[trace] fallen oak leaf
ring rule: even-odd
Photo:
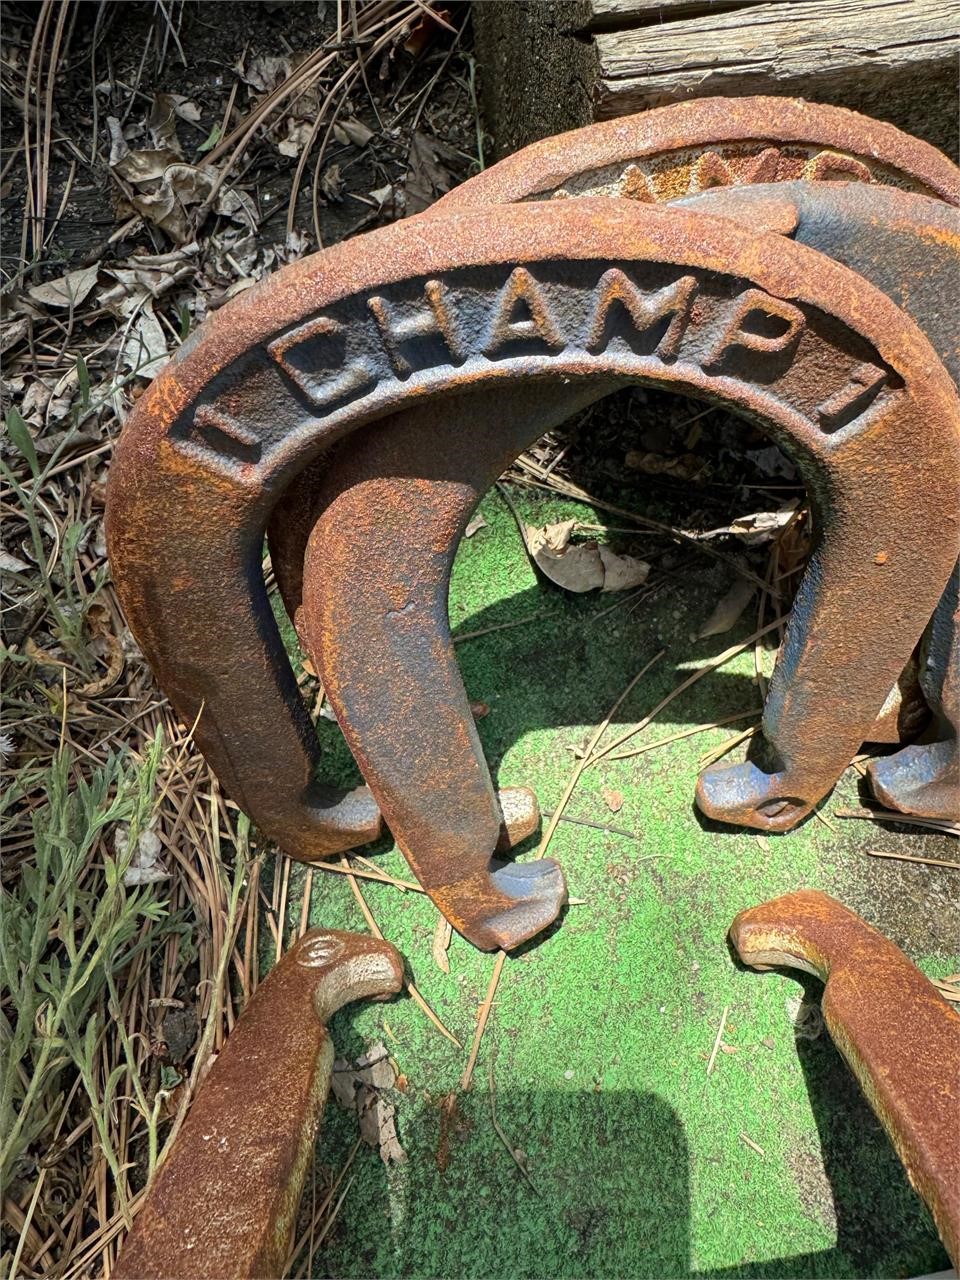
[[[337,203],[342,201],[345,184],[342,178],[339,164],[330,164],[324,171],[320,180],[320,188],[325,199]]]
[[[385,1045],[381,1042],[377,1042],[366,1053],[356,1060],[355,1064],[357,1077],[362,1084],[379,1089],[388,1089],[394,1086],[396,1078],[396,1071]]]
[[[70,272],[59,278],[31,287],[27,292],[32,300],[48,307],[76,307],[86,298],[96,284],[100,264],[95,265]]]
[[[569,540],[577,521],[573,519],[540,527],[525,526],[523,532],[528,551],[535,564],[551,581],[568,591],[582,593],[597,589],[606,592],[628,589],[642,584],[649,575],[650,565],[633,557],[616,555],[610,548],[595,541],[574,544]]]

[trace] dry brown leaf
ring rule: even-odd
[[[152,304],[148,302],[143,307],[139,318],[124,340],[120,359],[121,367],[144,379],[152,379],[167,362],[167,337],[153,310]]]
[[[617,555],[608,548],[593,541],[572,545],[570,538],[576,522],[571,520],[540,527],[525,526],[524,537],[529,553],[540,570],[552,581],[566,590],[577,593],[598,589],[602,591],[624,590],[641,584],[648,577],[650,565],[633,557]]]
[[[109,611],[103,606],[95,603],[88,611],[87,619],[94,636],[94,646],[102,660],[106,661],[107,670],[103,676],[79,687],[78,692],[81,696],[89,698],[98,697],[117,681],[124,668],[124,655],[122,647],[113,631]]]
[[[418,131],[412,137],[409,153],[405,187],[407,217],[429,207],[440,195],[449,191],[453,183],[450,173],[442,163],[442,159],[455,157],[456,153],[433,137]]]
[[[651,475],[667,475],[690,482],[705,478],[705,474],[708,470],[706,460],[694,454],[667,455],[646,451],[631,450],[626,453],[624,461],[627,468]]]
[[[643,584],[649,575],[650,565],[646,562],[631,556],[614,554],[607,546],[600,544],[599,555],[604,571],[603,592],[626,590]]]
[[[351,118],[340,121],[334,125],[333,133],[336,140],[343,145],[351,144],[360,147],[364,146],[374,137],[374,133],[358,119]]]
[[[452,936],[452,924],[440,915],[434,932],[432,946],[432,956],[439,969],[447,975],[450,971],[450,966],[448,952]]]
[[[756,587],[751,581],[739,576],[726,593],[717,603],[703,627],[698,634],[698,639],[728,632],[739,619],[755,593]]]
[[[477,513],[472,518],[466,527],[464,534],[464,538],[469,538],[488,525],[482,514]]]
[[[0,329],[0,355],[5,354],[12,349],[26,336],[29,326],[29,319],[25,316],[14,319],[5,320]]]
[[[406,1155],[398,1141],[394,1120],[395,1109],[383,1096],[382,1091],[396,1086],[397,1078],[396,1069],[383,1042],[378,1042],[352,1064],[343,1059],[337,1059],[334,1064],[331,1085],[332,1090],[338,1102],[348,1110],[356,1110],[359,1116],[361,1137],[369,1146],[378,1149],[384,1164],[404,1162]]]
[[[624,796],[621,791],[612,789],[604,788],[602,794],[604,801],[610,810],[614,813],[618,813],[623,808],[624,802]]]
[[[749,514],[736,519],[729,525],[711,530],[701,536],[705,540],[724,535],[733,535],[739,537],[748,546],[758,545],[771,541],[793,518],[799,503],[797,499],[792,499],[775,512],[761,512]]]
[[[403,47],[406,52],[414,57],[418,57],[424,49],[449,23],[450,13],[448,9],[436,9],[431,11],[427,8],[413,25],[403,43]]]
[[[371,1148],[378,1149],[382,1162],[386,1165],[393,1163],[403,1163],[407,1158],[405,1153],[399,1142],[395,1125],[395,1108],[377,1092],[370,1090],[364,1104],[359,1104],[361,1137]]]
[[[289,56],[260,54],[253,57],[244,66],[242,62],[234,68],[238,73],[242,81],[258,92],[265,93],[270,92],[291,75],[293,64]]]
[[[28,295],[31,299],[47,307],[75,307],[83,301],[95,286],[100,265],[95,265],[70,272],[61,277],[32,287],[28,290]]]
[[[345,187],[339,164],[331,164],[324,171],[320,180],[320,188],[324,198],[330,201],[338,202],[342,200]]]

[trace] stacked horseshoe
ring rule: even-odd
[[[953,297],[960,282],[960,170],[927,145],[847,111],[781,99],[694,102],[600,125],[532,146],[466,183],[425,214],[294,263],[213,315],[139,401],[123,433],[111,474],[107,532],[115,581],[132,630],[163,686],[231,795],[288,854],[309,862],[372,840],[384,818],[423,886],[452,925],[480,948],[513,948],[551,924],[566,898],[562,873],[551,860],[515,865],[497,858],[536,827],[536,800],[525,788],[494,791],[452,649],[445,604],[457,540],[484,491],[528,444],[578,410],[625,384],[650,383],[724,404],[762,426],[796,463],[811,496],[820,537],[799,591],[764,711],[763,741],[751,762],[703,772],[696,798],[710,817],[765,830],[787,830],[815,808],[865,740],[899,741],[899,689],[919,643],[920,686],[931,713],[925,736],[871,767],[876,795],[905,812],[950,816],[958,805],[956,574],[960,512],[960,359]],[[260,562],[266,527],[281,593],[369,787],[342,793],[317,781],[318,745],[269,605]]]
[[[462,934],[480,947],[514,947],[552,922],[565,898],[562,874],[551,861],[515,866],[493,860],[536,829],[536,798],[526,788],[493,791],[451,647],[445,601],[455,546],[479,497],[527,444],[581,407],[630,382],[652,383],[725,404],[766,428],[805,475],[820,536],[797,599],[765,707],[763,748],[751,762],[702,774],[697,802],[711,817],[768,830],[787,830],[819,803],[864,739],[898,742],[918,684],[931,715],[924,736],[871,767],[875,794],[901,811],[951,817],[958,806],[956,559],[960,513],[960,359],[954,301],[960,279],[960,171],[928,146],[848,112],[774,98],[688,103],[539,143],[464,185],[424,215],[293,265],[214,315],[140,400],[123,433],[111,476],[107,526],[114,577],[131,626],[159,679],[230,793],[287,852],[308,862],[373,839],[384,817],[427,892]],[[389,943],[319,930],[303,938],[262,985],[217,1060],[132,1230],[117,1276],[279,1276],[289,1249],[308,1151],[316,1135],[334,1056],[324,1022],[343,1001],[398,991],[403,964]],[[934,1216],[952,1258],[960,1262],[960,1136],[957,1132],[960,1019],[896,947],[830,898],[803,891],[738,915],[730,939],[746,964],[807,968],[825,980],[824,1018]],[[281,593],[370,788],[339,793],[317,782],[318,747],[267,599],[260,560],[266,528]]]

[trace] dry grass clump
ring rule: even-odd
[[[205,71],[192,71],[184,23],[216,9],[169,0],[150,5],[85,6],[46,0],[41,5],[6,6],[0,76],[4,105],[3,439],[0,448],[3,709],[0,826],[3,850],[0,1025],[0,1182],[3,1188],[0,1272],[22,1276],[108,1274],[152,1170],[175,1135],[199,1082],[257,982],[262,925],[273,957],[284,948],[285,880],[279,859],[274,885],[263,888],[242,814],[227,800],[151,677],[125,624],[110,580],[102,520],[111,444],[131,403],[197,322],[268,272],[318,245],[325,211],[356,210],[362,225],[402,214],[412,143],[438,77],[457,47],[463,19],[421,0],[337,4],[315,49],[246,50],[216,88]],[[85,221],[83,200],[106,191],[107,226]],[[268,181],[284,191],[285,226],[275,229]],[[196,96],[154,89],[175,70]],[[377,180],[373,190],[352,190],[352,168]]]

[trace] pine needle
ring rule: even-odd
[[[469,1057],[460,1081],[460,1092],[466,1092],[470,1089],[474,1070],[483,1036],[492,1007],[506,957],[506,951],[500,950],[497,956],[491,978],[485,998],[479,1012],[478,1019]]]
[[[460,1050],[464,1045],[449,1030],[423,997],[411,979],[405,976],[404,985],[410,996],[440,1033]],[[381,940],[385,939],[360,890],[356,877],[345,856],[341,856],[341,865],[347,870],[352,890],[369,928],[374,935]]]
[[[719,1051],[729,1012],[729,1005],[725,1005],[722,1016],[706,1069],[706,1073],[708,1078],[713,1072],[716,1060]]]
[[[655,717],[679,695],[706,675],[717,669],[755,643],[758,638],[771,632],[779,625],[780,618],[764,627],[743,641],[730,647],[701,666],[677,686],[648,713],[638,724],[596,753],[587,763],[595,764],[600,760],[607,757],[618,747],[645,728]]]
[[[603,734],[609,726],[611,719],[639,681],[659,659],[663,657],[666,651],[662,649],[635,675],[614,703],[607,715],[594,732],[587,746],[584,756],[577,764],[558,803],[553,812],[543,836],[538,851],[538,857],[543,857],[561,819],[563,811],[587,765],[593,761],[592,753]]]

